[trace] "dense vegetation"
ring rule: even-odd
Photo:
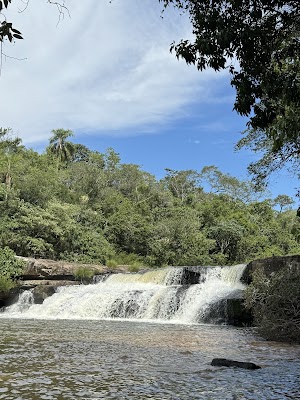
[[[268,277],[262,270],[258,269],[254,274],[252,283],[248,288],[246,292],[246,305],[253,310],[255,321],[259,331],[266,339],[300,343],[300,268],[296,266],[291,266],[287,265],[279,271]]]
[[[8,292],[16,285],[15,278],[22,272],[24,265],[22,261],[17,259],[14,252],[7,247],[3,247],[5,248],[0,248],[0,294]]]
[[[207,265],[240,263],[260,257],[300,253],[300,226],[296,213],[288,208],[292,202],[286,195],[279,196],[273,201],[269,199],[257,200],[251,184],[223,173],[213,166],[204,167],[202,171],[174,171],[167,168],[165,177],[159,181],[136,165],[121,163],[119,155],[111,148],[102,154],[70,141],[72,132],[61,129],[54,130],[48,146],[42,154],[36,152],[23,146],[20,138],[13,138],[9,130],[3,128],[0,132],[0,248],[9,247],[16,255],[67,260],[86,263],[127,264],[144,264],[150,266],[173,265]],[[280,206],[280,212],[273,209],[275,202]]]

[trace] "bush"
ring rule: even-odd
[[[24,268],[25,264],[23,261],[17,259],[15,254],[14,251],[7,247],[3,247],[5,248],[0,249],[0,276],[8,277],[10,278],[14,278],[21,274]]]
[[[107,261],[106,264],[107,267],[113,269],[117,268],[118,264],[116,260],[112,259],[111,259]]]
[[[8,292],[13,288],[17,285],[16,284],[11,278],[4,276],[0,276],[0,294],[3,293],[5,293],[4,294]]]
[[[128,271],[131,272],[138,272],[140,268],[144,266],[143,258],[135,254],[131,253],[119,252],[121,253],[116,254],[114,258],[115,259],[109,259],[106,264],[107,266],[108,267],[112,269],[116,268],[121,265],[126,266],[128,267]]]
[[[91,282],[92,279],[95,274],[95,270],[93,268],[86,266],[81,266],[77,268],[76,268],[74,272],[74,276],[76,281],[80,281],[82,283],[87,283]]]
[[[268,340],[273,340],[300,343],[300,267],[287,265],[283,268],[269,277],[260,269],[254,272],[253,277],[253,281],[246,291],[246,307],[252,309],[254,317],[254,321],[257,326],[259,333]]]
[[[17,276],[21,274],[25,265],[23,261],[17,259],[15,254],[9,247],[5,247],[0,250],[0,292],[6,293],[11,289],[17,285],[14,280]]]
[[[141,267],[137,264],[133,264],[128,266],[128,271],[131,272],[139,272],[140,268]]]

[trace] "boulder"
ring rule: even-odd
[[[277,272],[284,267],[288,265],[296,268],[300,268],[300,255],[295,255],[291,256],[275,256],[263,259],[259,259],[251,262],[247,265],[241,277],[241,281],[246,284],[250,284],[252,281],[252,275],[254,271],[258,269],[262,269],[266,276],[270,276],[272,274]]]
[[[171,276],[172,279],[168,281],[168,284],[173,285],[189,285],[198,284],[201,276],[201,269],[206,267],[191,267],[185,266],[183,267],[173,267],[175,271],[176,269],[180,271],[180,274],[176,275],[176,274]]]
[[[32,292],[35,304],[42,304],[44,300],[48,297],[52,296],[56,291],[56,287],[51,285],[39,285],[34,288]]]
[[[182,285],[191,285],[205,282],[207,275],[207,270],[208,270],[214,267],[208,266],[184,266],[179,268],[182,269],[182,274],[179,280],[180,281],[175,282],[175,284]]]
[[[251,326],[253,321],[252,313],[244,307],[244,294],[243,290],[237,290],[225,298],[221,299],[210,305],[210,307],[206,310],[205,314],[201,316],[201,322],[219,324],[226,324],[236,326]]]
[[[261,367],[251,362],[242,362],[228,359],[220,358],[216,358],[212,360],[211,365],[213,366],[217,366],[234,367],[252,370],[260,369]]]
[[[5,292],[0,292],[0,309],[3,307],[9,306],[10,305],[17,301],[19,296],[20,291],[19,287],[14,287],[16,288],[12,288],[10,291],[3,293]]]

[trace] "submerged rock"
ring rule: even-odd
[[[217,366],[234,367],[252,370],[260,369],[261,367],[253,363],[249,362],[242,362],[228,359],[220,358],[216,358],[212,360],[211,365],[213,366]]]

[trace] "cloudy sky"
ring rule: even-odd
[[[120,153],[122,162],[134,163],[161,179],[165,168],[180,170],[187,169],[201,170],[203,166],[214,164],[222,170],[240,178],[247,178],[246,165],[254,159],[254,155],[246,151],[235,153],[234,146],[245,128],[246,120],[238,116],[232,111],[234,96],[227,72],[217,73],[212,71],[198,72],[195,68],[177,60],[169,51],[170,43],[174,40],[191,37],[191,27],[186,17],[171,9],[161,18],[161,6],[157,0],[97,0],[65,0],[70,14],[66,13],[58,24],[58,11],[45,0],[30,0],[26,10],[24,0],[15,0],[6,15],[23,34],[25,41],[18,41],[13,45],[5,44],[3,51],[9,56],[24,60],[3,57],[0,81],[0,126],[11,127],[27,146],[42,151],[46,145],[53,129],[59,128],[72,129],[75,134],[75,141],[102,152],[110,146]],[[280,193],[294,194],[296,184],[284,173],[273,177],[270,188],[274,196]]]

